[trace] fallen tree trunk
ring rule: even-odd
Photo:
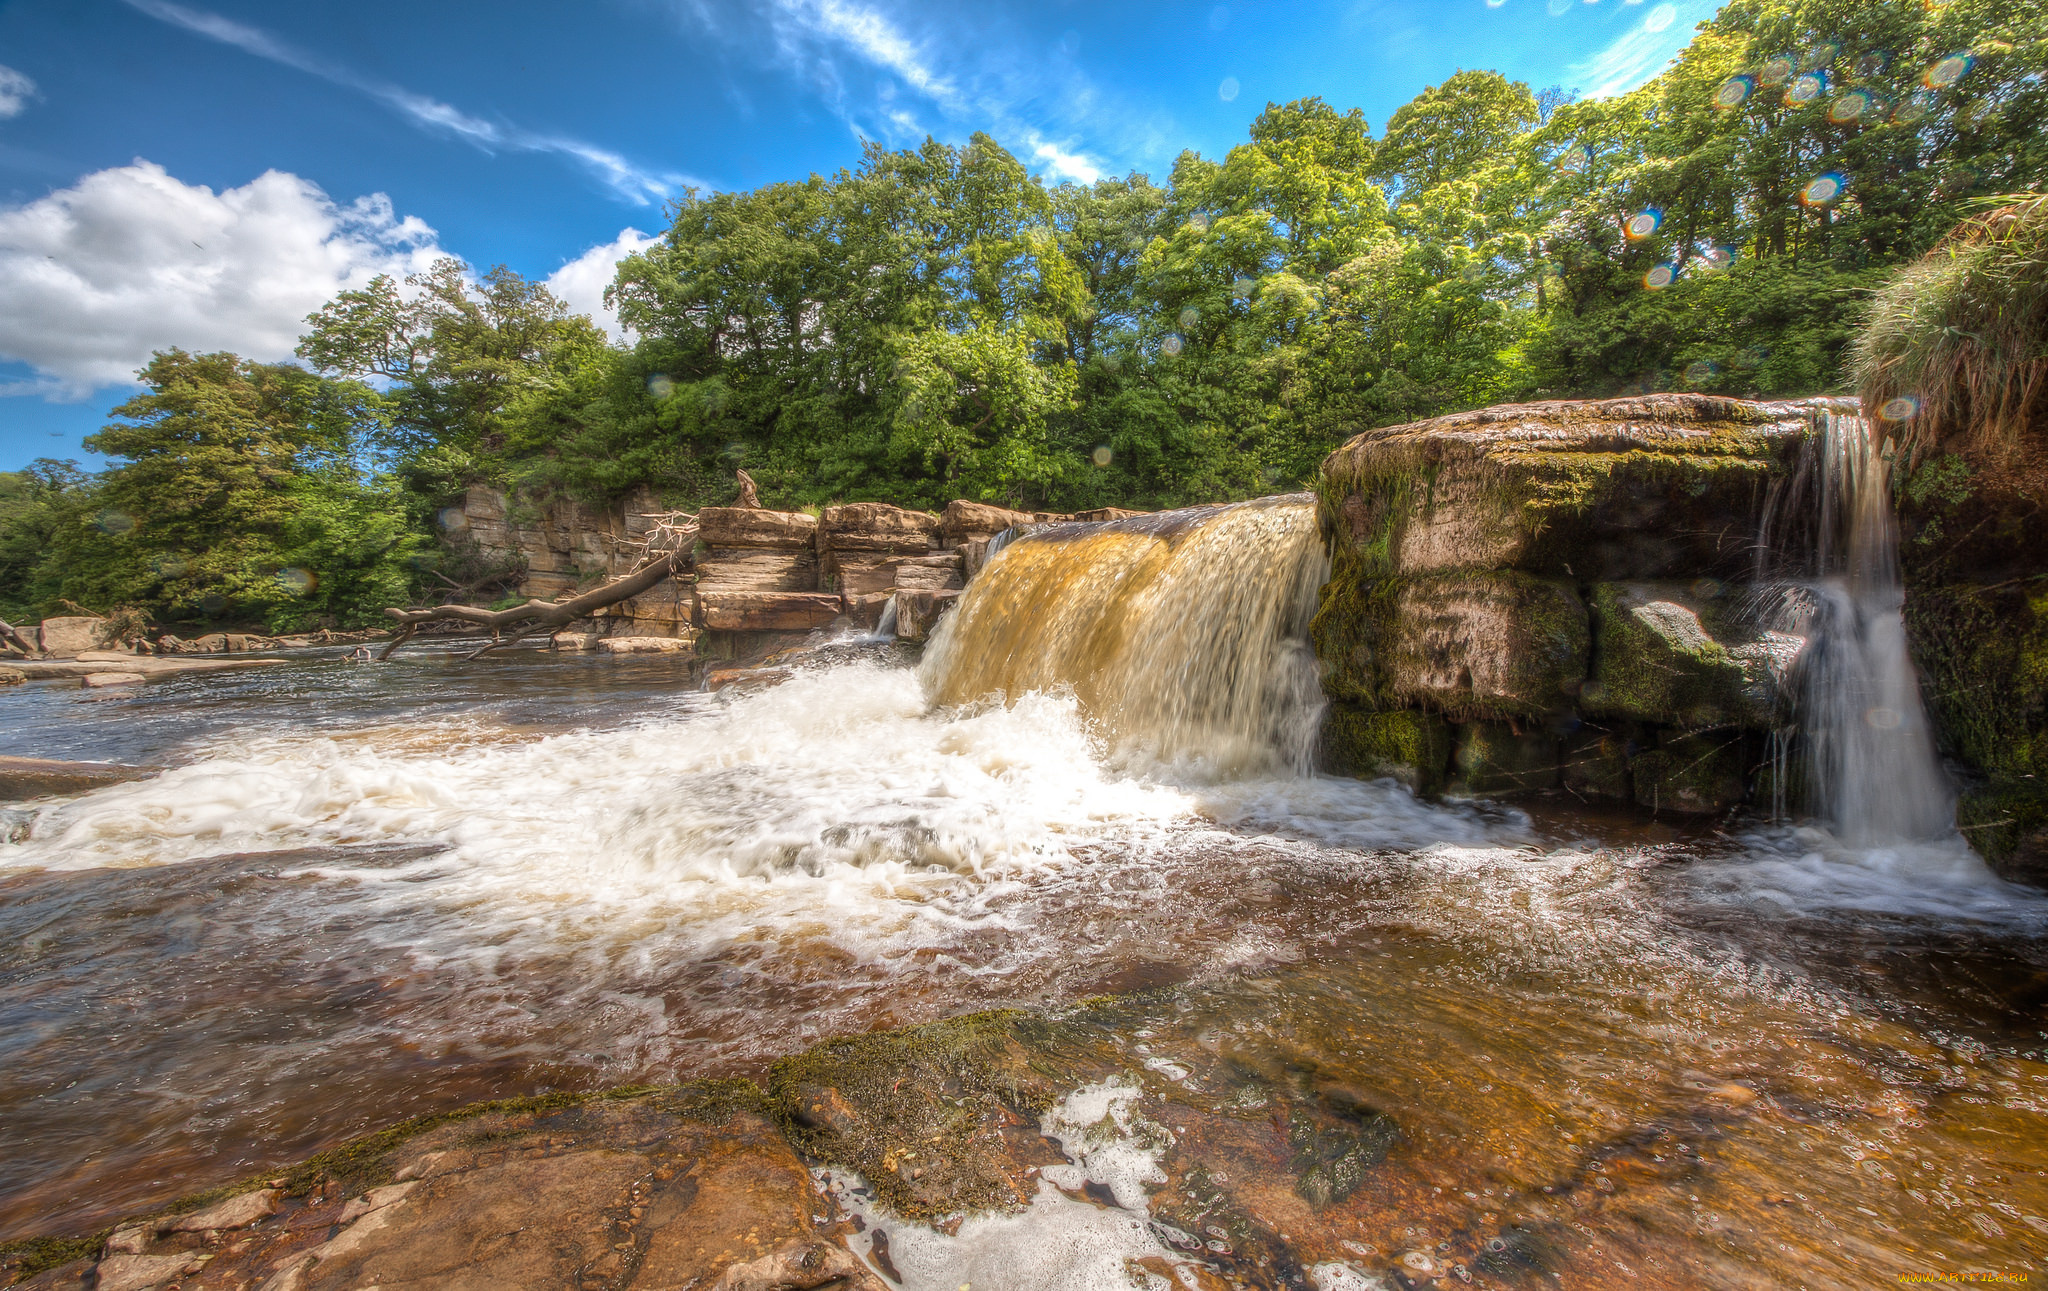
[[[0,645],[19,651],[26,658],[35,658],[41,653],[39,647],[28,639],[22,632],[0,619]]]
[[[552,631],[614,603],[645,593],[673,574],[679,564],[688,558],[697,527],[692,516],[686,524],[662,524],[649,538],[649,552],[633,571],[566,600],[530,600],[522,605],[494,611],[466,605],[443,605],[417,610],[390,608],[384,612],[400,624],[399,631],[378,655],[385,660],[424,625],[435,622],[454,622],[488,628],[492,639],[466,657],[472,659],[495,649],[508,647],[543,630]],[[657,542],[666,550],[653,550]]]

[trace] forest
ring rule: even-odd
[[[1423,91],[1375,134],[1363,115],[1313,98],[1266,106],[1223,159],[1183,152],[1169,172],[1049,186],[992,137],[895,151],[867,144],[858,165],[829,176],[682,199],[660,241],[621,263],[609,296],[631,339],[619,344],[533,281],[448,260],[419,276],[344,292],[308,319],[295,365],[165,350],[87,446],[110,463],[98,474],[48,459],[0,478],[0,619],[128,606],[165,622],[356,626],[447,581],[435,516],[471,482],[600,502],[641,484],[682,509],[731,501],[743,467],[768,505],[795,508],[864,498],[935,507],[957,496],[1029,508],[1162,507],[1300,489],[1333,447],[1360,431],[1496,402],[1667,390],[1789,397],[1845,389],[1844,357],[1874,294],[1989,199],[2039,189],[2048,172],[2048,0],[1734,0],[1702,26],[1669,69],[1630,94],[1590,100],[1467,70]]]

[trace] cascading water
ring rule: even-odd
[[[1818,808],[1843,843],[1859,848],[1954,838],[1953,795],[1938,762],[1905,633],[1896,528],[1889,496],[1887,463],[1864,418],[1832,411],[1825,414],[1821,450],[1824,456],[1818,558],[1821,577],[1808,586],[1806,634],[1810,641],[1802,700]]]
[[[1212,774],[1308,769],[1323,702],[1306,630],[1328,570],[1310,494],[1297,494],[1090,524],[1052,524],[1023,533],[1001,547],[936,633],[922,668],[927,694],[943,707],[1070,686],[1119,756],[1200,768]]]

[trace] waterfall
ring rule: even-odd
[[[1953,794],[1938,763],[1902,616],[1903,597],[1886,459],[1863,417],[1831,411],[1824,413],[1816,578],[1805,585],[1800,625],[1809,640],[1801,699],[1817,809],[1841,842],[1853,847],[1873,847],[1954,838]]]
[[[1310,494],[1298,494],[1100,522],[1038,525],[1000,546],[935,633],[922,665],[926,696],[944,707],[1071,687],[1109,746],[1120,756],[1175,764],[1217,775],[1274,768],[1308,771],[1324,700],[1306,630],[1328,570]]]

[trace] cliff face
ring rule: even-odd
[[[640,596],[604,609],[590,626],[599,636],[680,637],[703,633],[712,654],[745,653],[747,636],[804,633],[843,619],[872,628],[893,596],[897,602],[899,635],[920,640],[977,569],[991,537],[1013,525],[1068,518],[1109,519],[1121,511],[1073,517],[1020,512],[960,499],[939,516],[876,502],[827,507],[819,515],[754,508],[706,508],[698,514],[699,540],[688,569]],[[552,599],[629,571],[642,554],[647,535],[665,512],[651,493],[642,489],[603,509],[564,500],[533,504],[485,486],[471,486],[458,510],[443,519],[450,547],[469,550],[479,562],[517,568],[520,596]]]
[[[1369,432],[1343,445],[1326,461],[1320,501],[1334,569],[1312,631],[1332,706],[1324,749],[1333,767],[1363,775],[1393,774],[1420,789],[1492,794],[1560,787],[1583,799],[1631,800],[1652,809],[1720,811],[1761,790],[1768,731],[1784,722],[1785,684],[1802,642],[1767,629],[1752,610],[1760,578],[1759,531],[1771,495],[1791,478],[1818,406],[1655,394],[1631,399],[1504,406]]]

